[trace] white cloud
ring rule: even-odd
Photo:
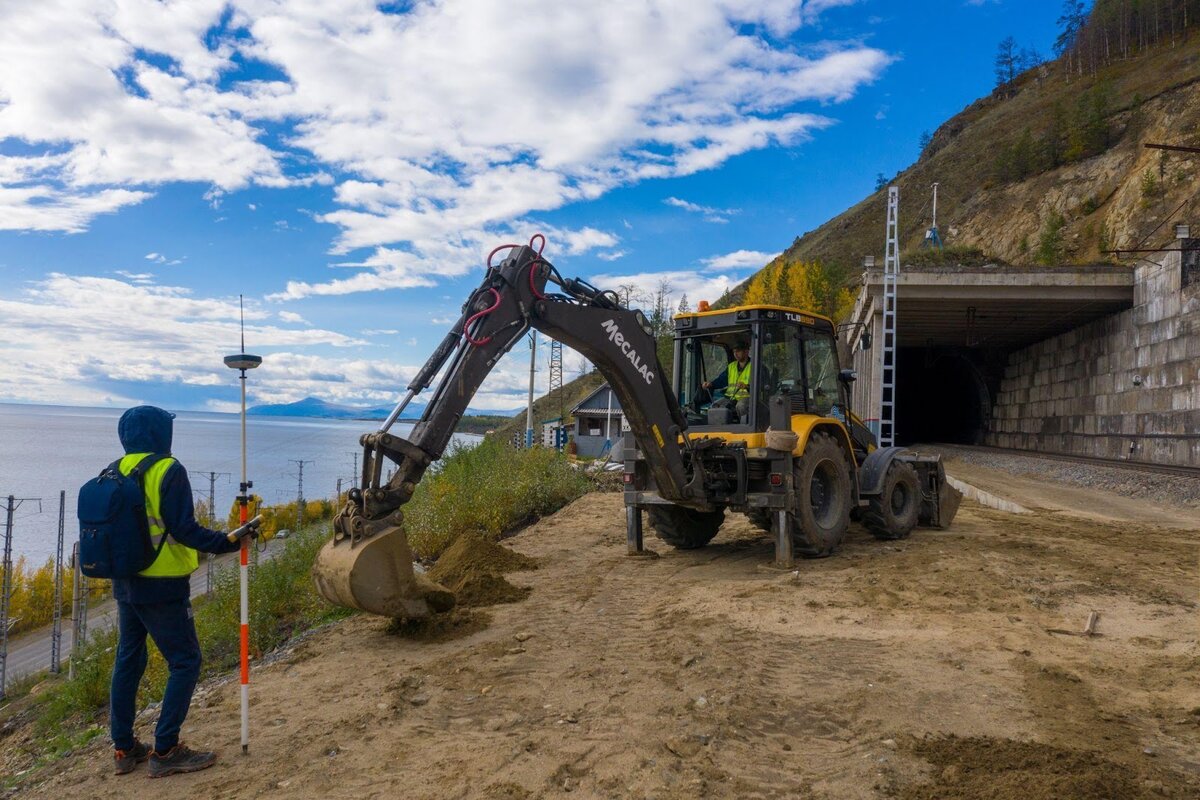
[[[111,382],[177,383],[195,386],[227,385],[230,377],[221,357],[236,350],[240,338],[238,298],[195,298],[188,290],[173,286],[141,285],[136,274],[132,280],[52,274],[14,299],[0,299],[0,379],[0,400],[37,401],[50,397],[59,402],[102,403],[112,394]],[[256,391],[267,393],[278,391],[292,380],[272,364],[281,350],[325,348],[348,351],[363,341],[332,331],[314,328],[290,329],[269,324],[267,311],[253,302],[246,307],[246,339],[265,356],[264,367],[256,372]],[[327,364],[341,364],[336,355],[324,358]]]
[[[115,189],[69,193],[47,185],[26,185],[22,186],[0,186],[0,230],[30,230],[78,233],[84,231],[95,216],[115,212],[125,206],[140,203],[151,195],[145,192]],[[0,100],[3,100],[3,90],[0,86]],[[0,127],[0,141],[5,136]],[[0,118],[4,114],[0,108]]]
[[[891,56],[863,44],[807,41],[803,52],[790,36],[845,0],[614,0],[598,5],[541,0],[425,0],[393,13],[368,0],[286,3],[279,0],[202,0],[168,3],[153,0],[45,0],[8,6],[0,15],[0,137],[46,148],[39,156],[0,155],[0,228],[80,231],[96,216],[144,200],[155,187],[176,181],[206,184],[205,200],[218,209],[227,195],[245,187],[334,184],[335,207],[314,217],[339,228],[334,252],[371,248],[374,255],[343,263],[359,269],[355,276],[316,283],[291,282],[279,296],[289,298],[421,285],[476,268],[479,251],[509,231],[528,231],[530,216],[598,197],[615,187],[707,170],[751,149],[798,144],[832,120],[796,110],[802,102],[843,102],[884,70]],[[611,233],[567,229],[553,246],[573,253],[616,246]],[[241,63],[266,64],[277,77],[239,81]]]
[[[706,271],[751,268],[760,268],[776,257],[778,253],[761,251],[740,250],[729,253],[710,257],[702,260],[705,265]]]
[[[157,264],[164,264],[169,266],[181,264],[184,259],[179,258],[173,259],[169,259],[166,255],[155,252],[152,252],[143,257]]]
[[[282,310],[278,312],[278,317],[284,322],[296,324],[309,324],[300,314],[293,312]]]
[[[664,204],[679,208],[689,212],[703,215],[705,220],[709,222],[722,224],[727,223],[730,216],[740,213],[740,209],[723,209],[701,205],[675,197],[669,197],[664,200]]]
[[[618,260],[624,257],[628,254],[626,250],[616,250],[597,253],[597,257],[602,260],[611,262]]]
[[[148,285],[154,282],[155,275],[152,273],[135,273],[125,270],[118,270],[113,273],[125,278],[132,283],[140,285]]]
[[[721,274],[717,275],[699,274],[691,270],[668,270],[659,272],[649,272],[626,275],[607,274],[594,276],[588,280],[598,287],[615,289],[616,287],[631,286],[635,288],[635,295],[640,294],[643,302],[633,302],[635,306],[646,306],[664,282],[668,289],[670,309],[674,310],[682,295],[686,294],[692,307],[700,300],[714,301],[741,281],[733,276]]]

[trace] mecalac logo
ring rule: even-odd
[[[602,327],[608,334],[609,340],[614,343],[629,360],[637,371],[644,379],[648,385],[652,384],[655,376],[631,345],[625,338],[616,322],[611,319],[602,323]]]

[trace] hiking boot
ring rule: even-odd
[[[128,750],[114,749],[115,765],[115,774],[122,775],[133,772],[138,764],[146,760],[151,755],[151,747],[135,739],[133,747]]]
[[[179,773],[186,773],[198,771],[212,766],[216,759],[216,754],[212,752],[200,752],[189,749],[183,743],[179,743],[165,753],[152,752],[149,757],[149,777],[156,778]]]

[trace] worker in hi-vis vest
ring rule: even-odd
[[[117,774],[127,774],[148,758],[151,778],[203,769],[215,763],[215,753],[190,750],[179,741],[180,729],[186,717],[201,668],[201,652],[192,616],[190,575],[199,565],[198,551],[218,553],[238,551],[240,544],[228,540],[225,534],[202,526],[195,519],[192,490],[185,468],[170,456],[153,464],[144,476],[146,510],[152,542],[159,553],[151,565],[133,578],[111,580],[118,609],[119,640],[112,673],[110,731],[113,742]],[[142,459],[153,454],[170,455],[174,414],[149,405],[127,409],[118,422],[118,435],[126,453],[118,467],[127,476]],[[147,664],[147,634],[152,638],[168,665],[169,674],[157,724],[153,750],[134,735],[137,689]]]
[[[734,402],[738,420],[744,423],[747,419],[751,382],[751,364],[749,356],[749,343],[744,340],[738,340],[732,345],[734,360],[729,363],[725,372],[712,381],[703,383],[704,388],[714,392],[723,390],[724,397]]]

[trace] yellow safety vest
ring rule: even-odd
[[[737,400],[745,399],[749,397],[749,388],[735,389],[737,383],[743,383],[749,386],[751,373],[751,362],[747,361],[746,365],[743,369],[739,371],[737,362],[735,361],[728,364],[726,396],[732,399]]]
[[[160,512],[162,482],[168,470],[175,460],[169,457],[155,463],[143,477],[146,502],[146,511],[152,543],[157,551],[164,536],[168,538],[153,563],[137,575],[141,577],[163,578],[188,576],[198,568],[199,556],[197,550],[170,539]],[[120,460],[119,469],[123,475],[128,475],[149,453],[128,454]]]

